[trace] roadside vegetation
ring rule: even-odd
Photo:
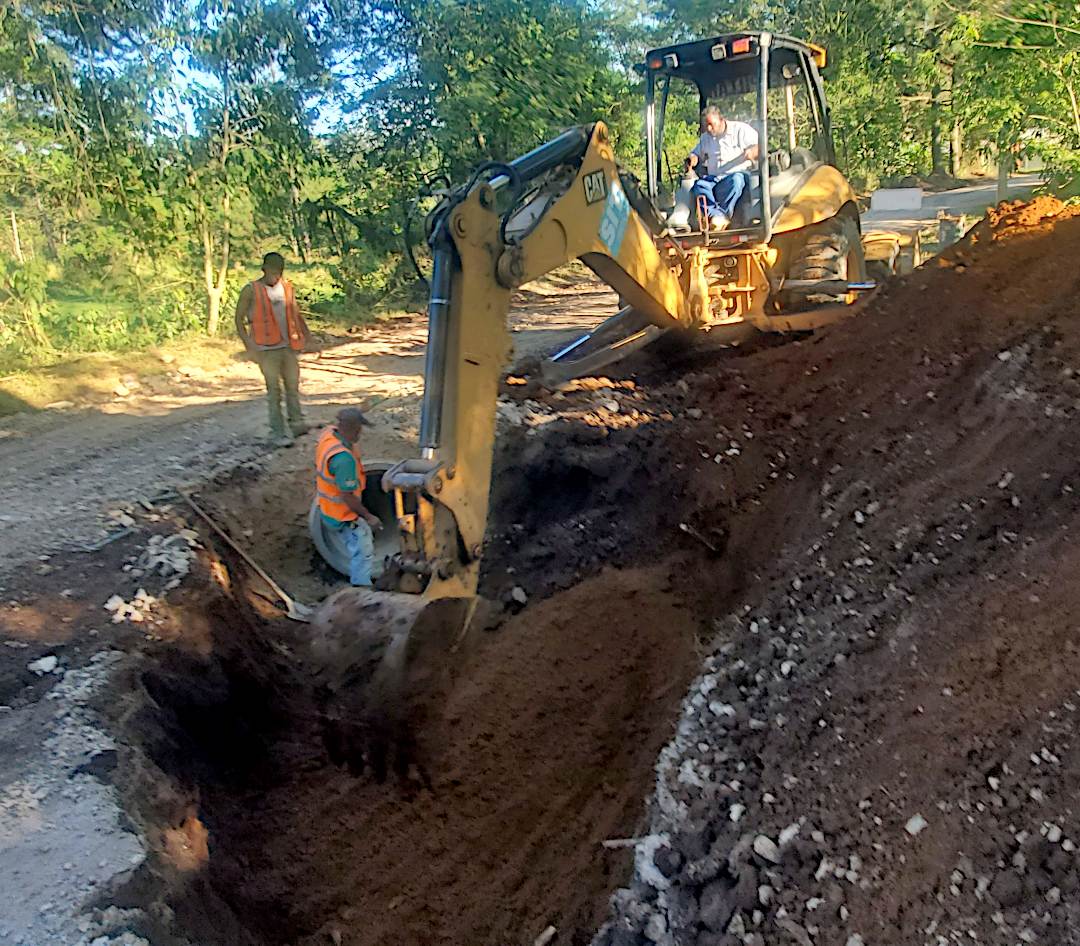
[[[941,182],[973,172],[1007,175],[1021,154],[1042,159],[1054,189],[1075,193],[1080,161],[1080,9],[1065,2],[873,0],[855,5],[834,0],[738,0],[721,6],[705,0],[663,0],[646,8],[633,0],[446,0],[422,4],[409,0],[208,0],[201,2],[98,0],[17,0],[0,8],[0,374],[48,365],[93,352],[133,352],[182,340],[229,333],[235,297],[265,251],[284,252],[302,304],[316,325],[353,325],[386,308],[422,304],[423,218],[431,193],[483,160],[512,159],[574,123],[602,119],[611,126],[623,163],[640,169],[640,84],[632,67],[647,46],[750,26],[798,35],[827,47],[829,89],[839,150],[850,175],[864,189],[917,177]]]

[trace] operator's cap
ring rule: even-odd
[[[374,426],[373,424],[359,408],[350,406],[340,409],[335,417],[339,423],[353,423],[368,427]]]

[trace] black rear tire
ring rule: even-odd
[[[796,252],[788,269],[787,278],[793,280],[848,280],[861,281],[866,278],[866,265],[857,226],[850,217],[836,216],[807,229],[805,240]],[[854,300],[853,294],[791,290],[784,290],[781,297],[781,307],[790,311],[822,305],[850,302]]]

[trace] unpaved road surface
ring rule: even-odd
[[[72,843],[58,872],[46,855],[29,881],[12,858],[0,857],[0,885],[37,899],[37,911],[0,909],[12,942],[153,946],[452,946],[586,946],[947,946],[957,943],[1080,943],[1080,759],[1075,736],[1080,703],[1079,439],[1080,391],[1080,216],[1044,199],[994,216],[938,260],[886,286],[863,316],[807,339],[731,352],[697,344],[561,393],[506,388],[481,589],[493,606],[432,677],[431,702],[409,772],[379,780],[356,759],[338,759],[325,740],[302,626],[283,621],[259,582],[180,507],[161,502],[136,514],[136,532],[93,555],[55,556],[4,618],[0,671],[0,741],[17,759],[0,802],[16,816],[0,850],[61,850],[63,802],[99,804],[124,836],[99,836],[130,859],[127,872]],[[332,586],[301,534],[309,471],[301,449],[202,486],[198,495],[279,579],[313,596]],[[190,556],[190,572],[174,591],[146,557],[158,533]],[[114,589],[129,603],[140,586],[161,599],[114,625],[100,603]],[[63,753],[47,736],[67,718],[89,725],[84,735]],[[56,656],[40,676],[26,664]]]
[[[35,557],[62,549],[94,546],[120,527],[104,513],[142,499],[152,499],[176,487],[203,484],[247,462],[264,469],[274,455],[266,442],[266,414],[262,379],[254,363],[236,360],[211,373],[180,364],[170,365],[168,377],[149,381],[126,397],[85,409],[16,415],[0,419],[0,587],[11,572]],[[419,317],[403,317],[364,330],[356,340],[334,345],[321,358],[303,357],[302,393],[309,424],[327,423],[339,406],[350,404],[372,405],[377,425],[368,454],[401,456],[415,436],[418,397],[421,392],[426,323]],[[521,293],[510,318],[516,357],[547,352],[593,326],[617,308],[614,295],[593,283],[553,296]]]
[[[969,219],[978,219],[997,203],[997,181],[968,183],[960,187],[924,194],[921,208],[917,210],[869,211],[862,214],[863,229],[890,226],[897,226],[908,229],[917,229],[935,221],[940,211],[952,216],[966,215]],[[1039,175],[1027,173],[1013,176],[1009,182],[1007,200],[1027,200],[1042,182]]]

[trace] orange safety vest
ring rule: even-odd
[[[336,427],[332,426],[324,430],[317,444],[315,461],[316,477],[316,490],[319,507],[322,513],[338,521],[350,521],[358,518],[357,513],[350,509],[340,498],[345,494],[338,486],[329,468],[330,460],[341,453],[351,453],[356,461],[358,486],[354,493],[362,493],[366,485],[366,475],[361,459],[357,453],[342,442],[338,435]]]
[[[253,305],[251,313],[252,339],[255,345],[263,347],[280,345],[283,341],[280,328],[274,313],[266,285],[260,280],[256,280],[251,283],[253,290]],[[283,279],[286,309],[286,323],[289,347],[297,351],[302,350],[304,343],[304,335],[300,315],[291,283]]]

